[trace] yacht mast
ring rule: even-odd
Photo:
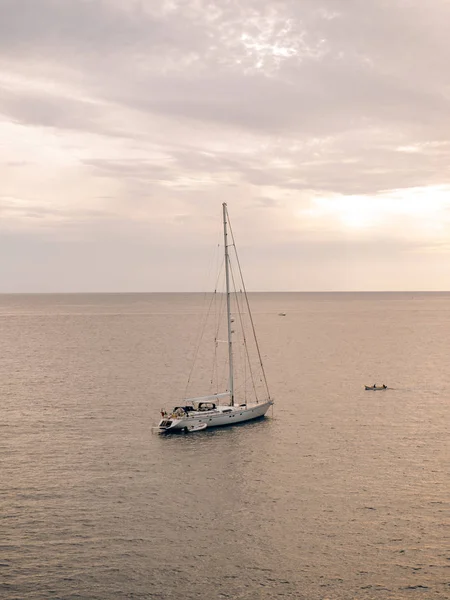
[[[227,315],[228,337],[229,370],[229,388],[232,407],[234,404],[234,392],[233,369],[232,335],[231,326],[231,313],[230,290],[229,263],[229,258],[227,238],[227,204],[223,202],[223,214],[224,236],[225,262],[226,286]]]

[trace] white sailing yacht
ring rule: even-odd
[[[161,410],[161,419],[156,430],[161,433],[198,431],[213,427],[232,425],[264,417],[274,401],[270,396],[247,294],[243,280],[227,209],[227,205],[223,202],[223,228],[224,250],[225,290],[220,296],[225,296],[226,304],[226,323],[227,339],[223,342],[227,345],[226,360],[228,364],[228,381],[222,384],[226,389],[204,396],[184,399],[171,411]],[[243,355],[244,373],[240,384],[236,385],[235,353]],[[250,354],[250,342],[246,333],[243,319],[243,315],[247,316],[254,344],[256,363],[252,365]],[[233,248],[238,272],[235,275],[230,259],[229,248]],[[236,283],[237,275],[242,286],[239,293],[235,290],[232,294],[231,283]],[[216,350],[220,342],[218,330],[214,340]],[[240,336],[237,340],[236,324],[241,325]],[[253,399],[248,399],[248,390],[250,386]],[[232,240],[229,244],[229,234]],[[235,308],[232,313],[232,303]],[[213,293],[217,295],[217,290]]]

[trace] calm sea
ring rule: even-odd
[[[0,596],[2,600],[49,599],[256,599],[291,598],[310,600],[450,599],[449,471],[450,465],[450,294],[252,294],[251,301],[271,391],[276,401],[273,416],[251,424],[190,434],[163,437],[150,433],[162,407],[171,408],[183,393],[204,298],[201,294],[72,295],[28,295],[0,296],[0,502]],[[377,383],[393,388],[382,392],[364,392],[363,385]]]

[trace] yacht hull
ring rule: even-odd
[[[236,406],[232,407],[228,406],[219,406],[215,410],[191,413],[184,417],[170,417],[162,419],[159,424],[159,433],[165,433],[178,432],[183,431],[187,432],[214,427],[222,427],[253,420],[263,417],[274,403],[270,400],[258,404],[254,404],[243,407]],[[206,425],[206,427],[201,426]]]

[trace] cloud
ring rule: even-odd
[[[12,92],[3,89],[0,93],[0,113],[12,121],[23,124],[66,129],[75,129],[88,132],[99,131],[107,134],[108,132],[105,128],[99,127],[98,122],[101,117],[102,110],[101,106],[96,104],[64,97],[52,96],[45,94]]]
[[[448,109],[441,76],[447,77],[444,62],[437,68],[446,40],[445,36],[435,36],[423,25],[431,22],[418,3],[343,2],[263,2],[162,3],[160,11],[150,10],[156,3],[132,2],[125,10],[115,2],[100,1],[82,2],[71,0],[66,2],[18,0],[2,3],[3,16],[0,20],[0,40],[12,63],[27,61],[34,68],[38,56],[41,72],[57,73],[69,80],[71,76],[95,99],[153,115],[245,129],[256,135],[283,135],[289,138],[301,139],[358,130],[371,136],[371,130],[396,124],[404,133],[422,138],[434,127],[436,136],[442,136],[442,119]],[[411,35],[421,33],[434,68],[429,70],[423,56],[405,52],[404,47],[411,47]],[[52,108],[51,104],[47,110],[41,110],[44,124]],[[428,85],[414,85],[419,74]],[[445,16],[449,11],[443,3],[439,9]],[[433,18],[432,25],[440,30],[438,18]]]
[[[4,0],[0,4],[0,168],[3,198],[0,202],[1,230],[37,236],[60,243],[68,235],[75,245],[85,239],[111,237],[119,242],[151,238],[161,253],[182,243],[203,249],[215,237],[215,217],[226,200],[245,239],[261,256],[263,239],[268,241],[273,257],[278,243],[290,265],[289,251],[282,240],[306,240],[320,268],[325,268],[318,244],[360,243],[347,225],[364,215],[381,215],[369,236],[374,252],[380,244],[377,227],[388,230],[393,249],[405,240],[400,217],[387,212],[366,209],[395,203],[400,193],[406,206],[417,198],[417,188],[432,192],[450,185],[447,57],[450,46],[446,24],[450,17],[450,5],[443,0],[426,7],[421,0],[273,0],[131,0],[125,3],[114,0]],[[450,233],[445,192],[435,218],[442,221],[444,229],[426,242],[443,248],[442,237]],[[414,219],[414,254],[421,250],[427,222]],[[313,219],[310,212],[320,201],[329,208]],[[362,253],[369,262],[376,254]],[[267,272],[258,276],[267,284]]]

